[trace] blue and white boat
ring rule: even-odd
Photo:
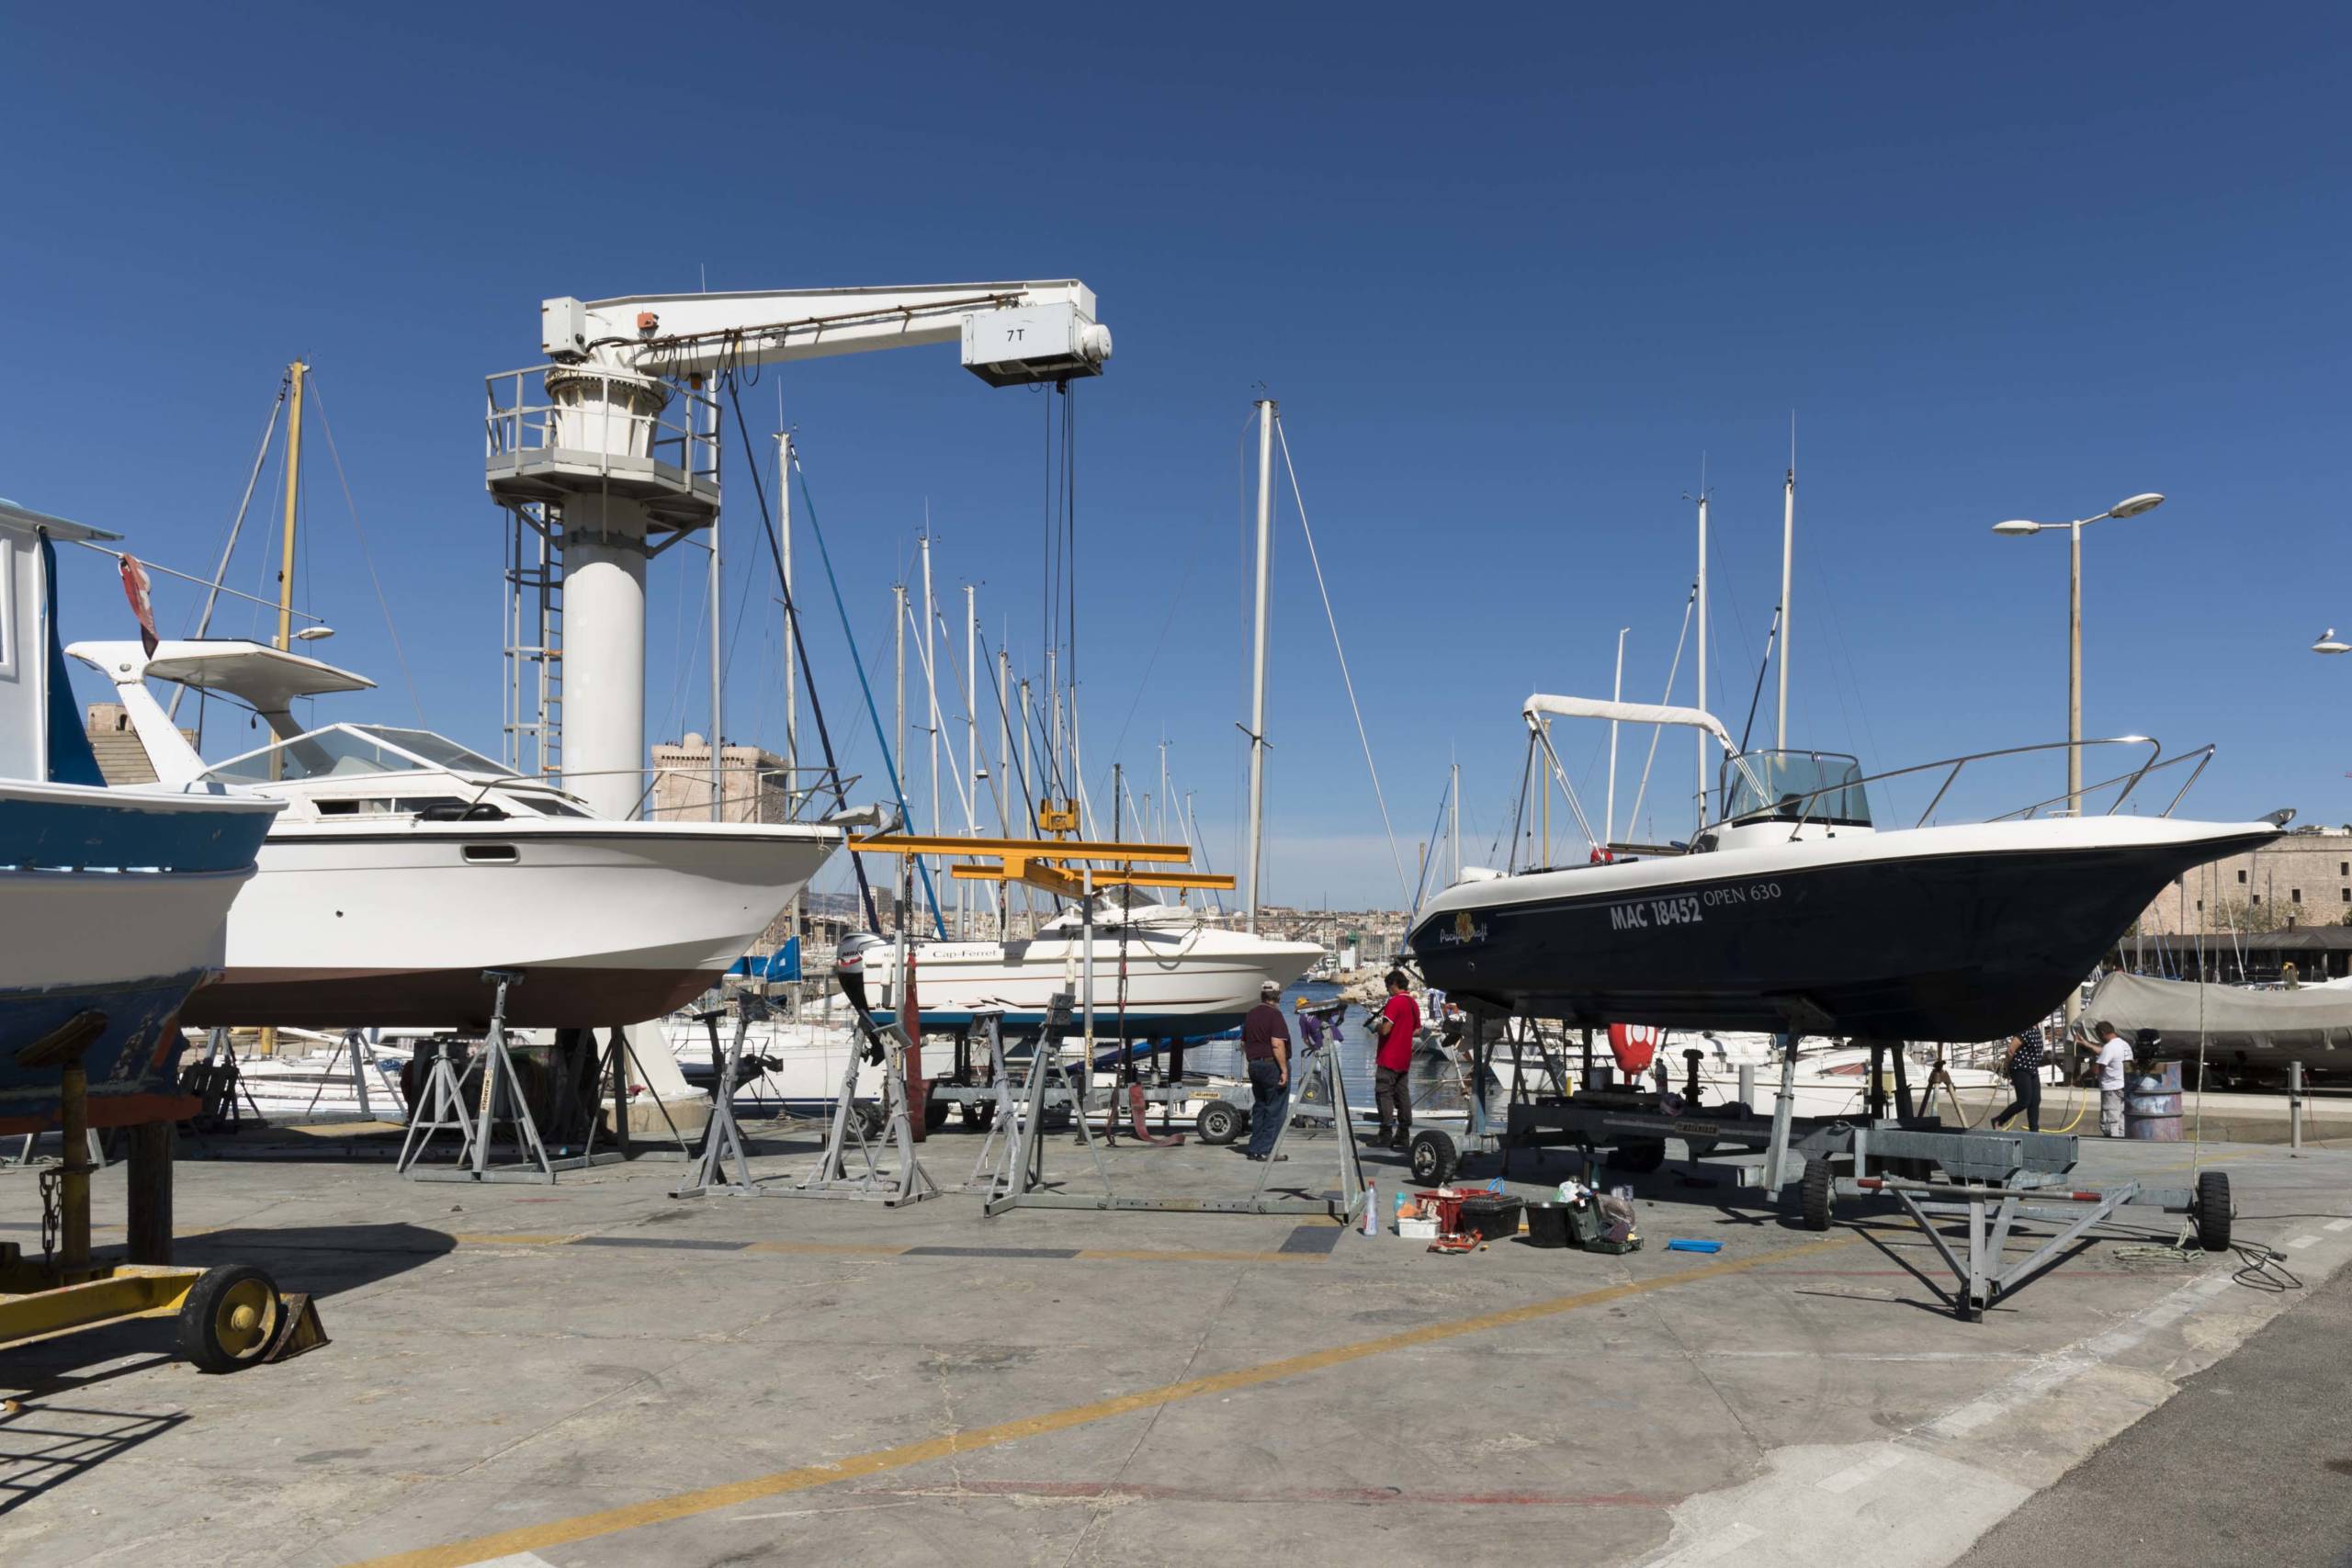
[[[82,726],[56,630],[56,543],[116,536],[0,501],[0,1134],[50,1126],[58,1113],[59,1068],[20,1066],[18,1055],[79,1021],[96,1034],[83,1053],[95,1125],[127,1124],[170,1112],[164,1103],[138,1101],[173,1089],[183,1039],[175,1021],[187,997],[220,969],[228,908],[255,870],[256,852],[282,802],[230,792],[224,785],[107,788]]]

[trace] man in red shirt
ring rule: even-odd
[[[1391,969],[1385,977],[1388,997],[1370,1025],[1380,1042],[1375,1055],[1375,1101],[1381,1124],[1374,1146],[1404,1150],[1411,1136],[1411,1101],[1408,1079],[1421,1021],[1419,1007],[1408,991],[1408,978],[1401,969]]]

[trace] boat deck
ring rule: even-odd
[[[898,1213],[869,1204],[667,1198],[681,1167],[646,1162],[567,1176],[554,1188],[411,1185],[391,1174],[385,1134],[348,1127],[217,1140],[242,1156],[180,1163],[181,1261],[260,1261],[288,1289],[317,1291],[331,1346],[281,1365],[210,1378],[168,1358],[170,1325],[138,1324],[13,1352],[0,1365],[0,1559],[17,1568],[90,1562],[662,1564],[1278,1561],[1304,1564],[1465,1561],[1945,1563],[2334,1275],[2352,1255],[2352,1149],[2207,1145],[2237,1187],[2240,1239],[2278,1246],[2305,1291],[2235,1284],[2240,1259],[2132,1258],[2100,1241],[1970,1325],[1943,1307],[1926,1241],[1891,1213],[1859,1208],[1825,1235],[1659,1173],[1637,1179],[1646,1249],[1623,1258],[1504,1244],[1458,1258],[1290,1218],[1025,1211],[986,1220],[975,1197],[947,1196]],[[1109,1156],[1122,1192],[1231,1193],[1260,1172],[1230,1151],[1191,1145]],[[2189,1148],[2086,1141],[2084,1177],[2186,1179]],[[2199,1426],[2198,1443],[2228,1447],[2232,1418],[2282,1428],[2335,1398],[2323,1378]],[[0,1171],[0,1238],[37,1246],[32,1179]],[[795,1173],[814,1155],[814,1127],[768,1132],[758,1168]],[[926,1145],[937,1179],[963,1179],[981,1140],[951,1131]],[[1280,1177],[1326,1186],[1331,1145],[1296,1134]],[[100,1226],[123,1218],[121,1172],[97,1179]],[[1051,1168],[1080,1186],[1083,1152],[1054,1138]],[[1712,1258],[1666,1251],[1676,1235],[1722,1241]],[[1385,1156],[1368,1162],[1387,1201],[1397,1168]]]

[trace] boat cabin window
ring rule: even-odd
[[[1869,827],[1871,818],[1858,760],[1841,754],[1791,751],[1751,751],[1724,764],[1724,820],[1806,821],[1836,826]]]
[[[315,807],[321,816],[418,815],[435,807],[462,811],[469,803],[454,795],[425,796],[361,797],[316,800]]]
[[[512,769],[429,731],[378,726],[358,727],[367,733],[435,765],[461,773],[507,774]]]
[[[214,766],[205,776],[218,781],[240,784],[289,783],[343,776],[362,776],[411,772],[451,772],[512,777],[512,770],[442,738],[423,731],[368,726],[337,725],[308,732]]]

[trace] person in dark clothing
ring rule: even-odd
[[[1244,1153],[1252,1160],[1288,1159],[1272,1152],[1286,1111],[1290,1039],[1287,1023],[1278,1004],[1280,987],[1270,980],[1261,987],[1261,999],[1246,1017],[1241,1029],[1242,1050],[1253,1096],[1250,1137]]]
[[[2006,1067],[2012,1088],[2013,1099],[2008,1107],[1993,1118],[1993,1126],[2003,1126],[2020,1112],[2024,1113],[2029,1130],[2039,1133],[2041,1098],[2041,1073],[2044,1053],[2044,1039],[2039,1027],[2030,1027],[2021,1034],[2011,1038]]]

